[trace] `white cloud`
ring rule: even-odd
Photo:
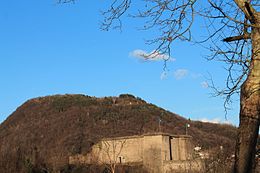
[[[204,88],[208,88],[209,86],[207,82],[206,81],[202,81],[204,82],[201,82],[201,87]]]
[[[230,121],[226,120],[224,120],[224,121],[219,118],[215,118],[210,120],[211,119],[203,118],[198,121],[211,123],[218,124],[223,124],[232,125],[232,123]]]
[[[154,61],[163,61],[161,60],[175,61],[175,59],[170,57],[168,56],[170,55],[162,54],[161,53],[157,51],[153,51],[149,53],[145,51],[140,49],[137,49],[135,50],[131,52],[130,51],[130,56],[141,59],[141,60]]]
[[[179,69],[174,72],[174,76],[177,80],[182,79],[188,75],[189,71],[186,69]]]
[[[210,120],[206,118],[203,118],[199,121],[206,122],[217,124],[221,123],[220,119],[219,118],[215,118],[211,120]]]

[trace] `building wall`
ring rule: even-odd
[[[69,159],[70,164],[80,163],[97,164],[101,164],[113,162],[120,163],[125,163],[129,164],[142,163],[145,169],[152,173],[159,173],[166,172],[172,169],[177,169],[178,167],[182,167],[186,169],[187,165],[186,161],[191,160],[191,145],[190,138],[186,136],[173,136],[165,134],[150,134],[152,135],[137,136],[133,136],[127,137],[104,139],[98,143],[93,146],[91,152],[85,156],[81,155],[74,156]]]
[[[118,163],[129,163],[133,163],[142,162],[143,160],[143,138],[139,136],[139,137],[135,136],[135,137],[128,138],[124,138],[106,139],[103,140],[93,146],[91,152],[86,155],[78,155],[69,157],[69,163],[72,164],[101,164],[113,162]]]
[[[186,155],[188,155],[187,150],[187,143],[186,145],[187,140],[184,138],[179,138],[179,160],[184,161],[182,160],[187,160],[188,156]]]
[[[179,149],[180,151],[179,146],[179,138],[172,137],[174,138],[171,139],[171,143],[172,155],[172,160],[179,160],[180,156],[179,157],[180,152]]]
[[[169,136],[162,136],[162,147],[161,145],[162,153],[162,159],[163,161],[167,161],[172,159],[172,152],[171,141],[171,137]]]
[[[174,137],[171,139],[172,159],[173,160],[177,161],[180,160],[184,161],[186,160],[190,160],[192,157],[192,147],[190,138],[184,137],[180,138],[178,137]]]
[[[104,140],[99,143],[93,147],[94,152],[99,162],[104,163],[108,163],[111,161],[118,163],[142,162],[143,160],[143,138],[137,137],[136,138],[118,139],[108,140]]]
[[[159,173],[162,168],[162,143],[163,143],[162,139],[162,135],[147,135],[149,136],[144,136],[143,149],[143,162],[145,169],[149,171],[151,173]]]

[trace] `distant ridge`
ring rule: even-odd
[[[102,138],[109,137],[116,137],[130,135],[137,135],[147,133],[159,132],[158,121],[160,118],[160,132],[175,134],[179,135],[185,134],[185,126],[187,122],[191,125],[187,133],[192,136],[195,145],[200,146],[204,149],[213,148],[217,148],[221,145],[232,154],[235,144],[236,128],[232,126],[224,124],[219,124],[205,123],[197,121],[190,121],[174,113],[167,111],[130,94],[122,94],[117,97],[109,97],[99,98],[76,94],[72,95],[57,95],[35,98],[27,101],[22,105],[3,122],[0,126],[0,172],[11,173],[18,172],[25,173],[28,166],[37,165],[40,167],[46,167],[53,170],[58,170],[66,165],[68,161],[68,156],[81,153],[87,153],[93,145]]]

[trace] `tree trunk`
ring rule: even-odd
[[[250,65],[249,73],[246,79],[241,88],[240,103],[240,122],[238,132],[237,144],[236,149],[236,154],[234,172],[237,173],[253,173],[255,170],[255,158],[256,146],[258,135],[259,130],[260,114],[260,14],[257,14],[256,24],[258,28],[254,27],[251,32],[252,46],[252,55]]]

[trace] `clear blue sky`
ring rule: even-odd
[[[0,122],[4,121],[15,109],[27,100],[36,97],[56,94],[77,93],[100,97],[105,96],[116,96],[122,93],[129,93],[142,98],[149,102],[188,118],[196,120],[221,121],[226,121],[223,105],[223,99],[219,97],[215,98],[210,95],[211,91],[207,86],[206,79],[210,73],[216,84],[220,86],[225,82],[226,72],[220,62],[209,62],[202,57],[208,53],[204,48],[184,43],[175,43],[172,48],[172,57],[176,60],[168,62],[168,71],[165,78],[163,74],[163,61],[157,61],[145,62],[135,56],[136,50],[149,52],[154,49],[144,43],[144,39],[151,37],[153,33],[147,32],[141,32],[135,29],[141,25],[131,19],[125,21],[122,32],[116,31],[103,32],[99,29],[102,18],[100,11],[107,5],[104,0],[89,1],[79,0],[74,4],[60,5],[55,4],[55,0],[28,0],[24,1],[18,0],[1,1],[0,10],[0,73],[1,84],[0,95]],[[239,102],[235,100],[232,109],[228,115],[228,122],[238,125],[238,116]],[[195,27],[195,31],[199,34],[200,29]]]

